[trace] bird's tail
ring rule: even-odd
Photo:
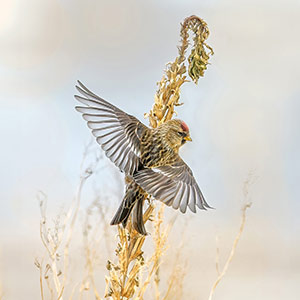
[[[125,229],[129,217],[132,210],[133,210],[132,219],[132,225],[136,231],[143,235],[147,235],[144,225],[143,218],[143,205],[145,198],[146,200],[147,195],[135,182],[131,180],[127,185],[125,195],[119,207],[110,224],[113,225],[122,224]]]

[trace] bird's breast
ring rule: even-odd
[[[147,140],[147,139],[141,143],[141,161],[144,166],[150,168],[158,167],[160,166],[167,165],[169,160],[174,154],[172,150],[168,146],[160,137],[152,137],[152,139]]]

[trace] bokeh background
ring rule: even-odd
[[[220,237],[221,262],[225,260],[239,225],[243,201],[243,183],[251,176],[249,192],[253,204],[248,213],[246,227],[230,269],[218,288],[215,299],[300,299],[300,293],[300,203],[299,198],[300,162],[299,157],[300,133],[300,65],[299,55],[300,1],[237,0],[163,1],[113,0],[109,1],[1,0],[0,5],[0,124],[1,143],[0,236],[0,279],[5,299],[39,299],[39,274],[32,261],[42,252],[39,237],[39,208],[36,195],[40,190],[48,195],[49,213],[54,215],[73,200],[78,182],[81,158],[85,145],[90,141],[90,132],[74,107],[75,82],[78,78],[93,91],[143,121],[143,114],[151,108],[156,87],[166,63],[176,58],[180,24],[186,16],[196,14],[207,22],[211,32],[208,43],[216,50],[208,70],[197,86],[192,83],[183,85],[181,101],[186,104],[178,109],[179,116],[189,124],[193,141],[182,149],[182,156],[191,167],[208,202],[216,210],[178,216],[171,241],[176,242],[176,232],[185,225],[183,257],[187,264],[185,284],[189,299],[207,299],[210,287],[216,277],[214,265],[216,234]],[[109,161],[103,163],[107,166],[93,179],[101,189],[115,193],[108,204],[115,210],[123,192],[118,182],[122,177]],[[82,211],[90,202],[93,188],[87,187],[82,205]],[[168,209],[167,214],[176,216],[179,212]],[[111,228],[111,234],[116,235],[116,228]]]

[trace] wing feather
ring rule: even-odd
[[[172,165],[160,167],[153,169],[144,169],[139,171],[133,175],[134,180],[149,194],[158,200],[162,201],[167,205],[171,206],[175,209],[179,208],[182,213],[186,212],[187,206],[192,212],[196,212],[196,206],[201,209],[211,208],[210,207],[205,200],[197,183],[190,168],[186,165],[182,159],[178,156],[176,160]]]
[[[101,146],[108,158],[118,167],[127,174],[131,175],[138,169],[140,162],[139,156],[140,140],[137,134],[138,129],[149,130],[146,126],[142,124],[139,120],[132,116],[127,114],[121,110],[95,94],[86,88],[80,81],[76,87],[80,95],[75,95],[75,98],[83,105],[76,106],[76,110],[82,113],[83,119],[87,121],[87,125],[91,130],[97,141]]]

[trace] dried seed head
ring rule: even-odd
[[[213,49],[205,43],[205,42],[209,35],[209,31],[205,21],[196,16],[189,16],[181,25],[180,37],[181,35],[181,43],[178,47],[178,51],[179,55],[173,63],[168,63],[164,72],[164,74],[160,82],[158,82],[158,89],[155,95],[155,103],[148,115],[151,127],[155,128],[161,124],[171,119],[175,113],[174,106],[180,105],[179,101],[180,95],[180,88],[183,83],[187,82],[185,74],[186,72],[186,67],[184,63],[187,49],[189,45],[189,30],[194,34],[192,49],[188,59],[189,66],[188,69],[188,73],[191,79],[196,83],[197,83],[200,77],[204,76],[204,73],[207,68],[209,58],[213,53]]]

